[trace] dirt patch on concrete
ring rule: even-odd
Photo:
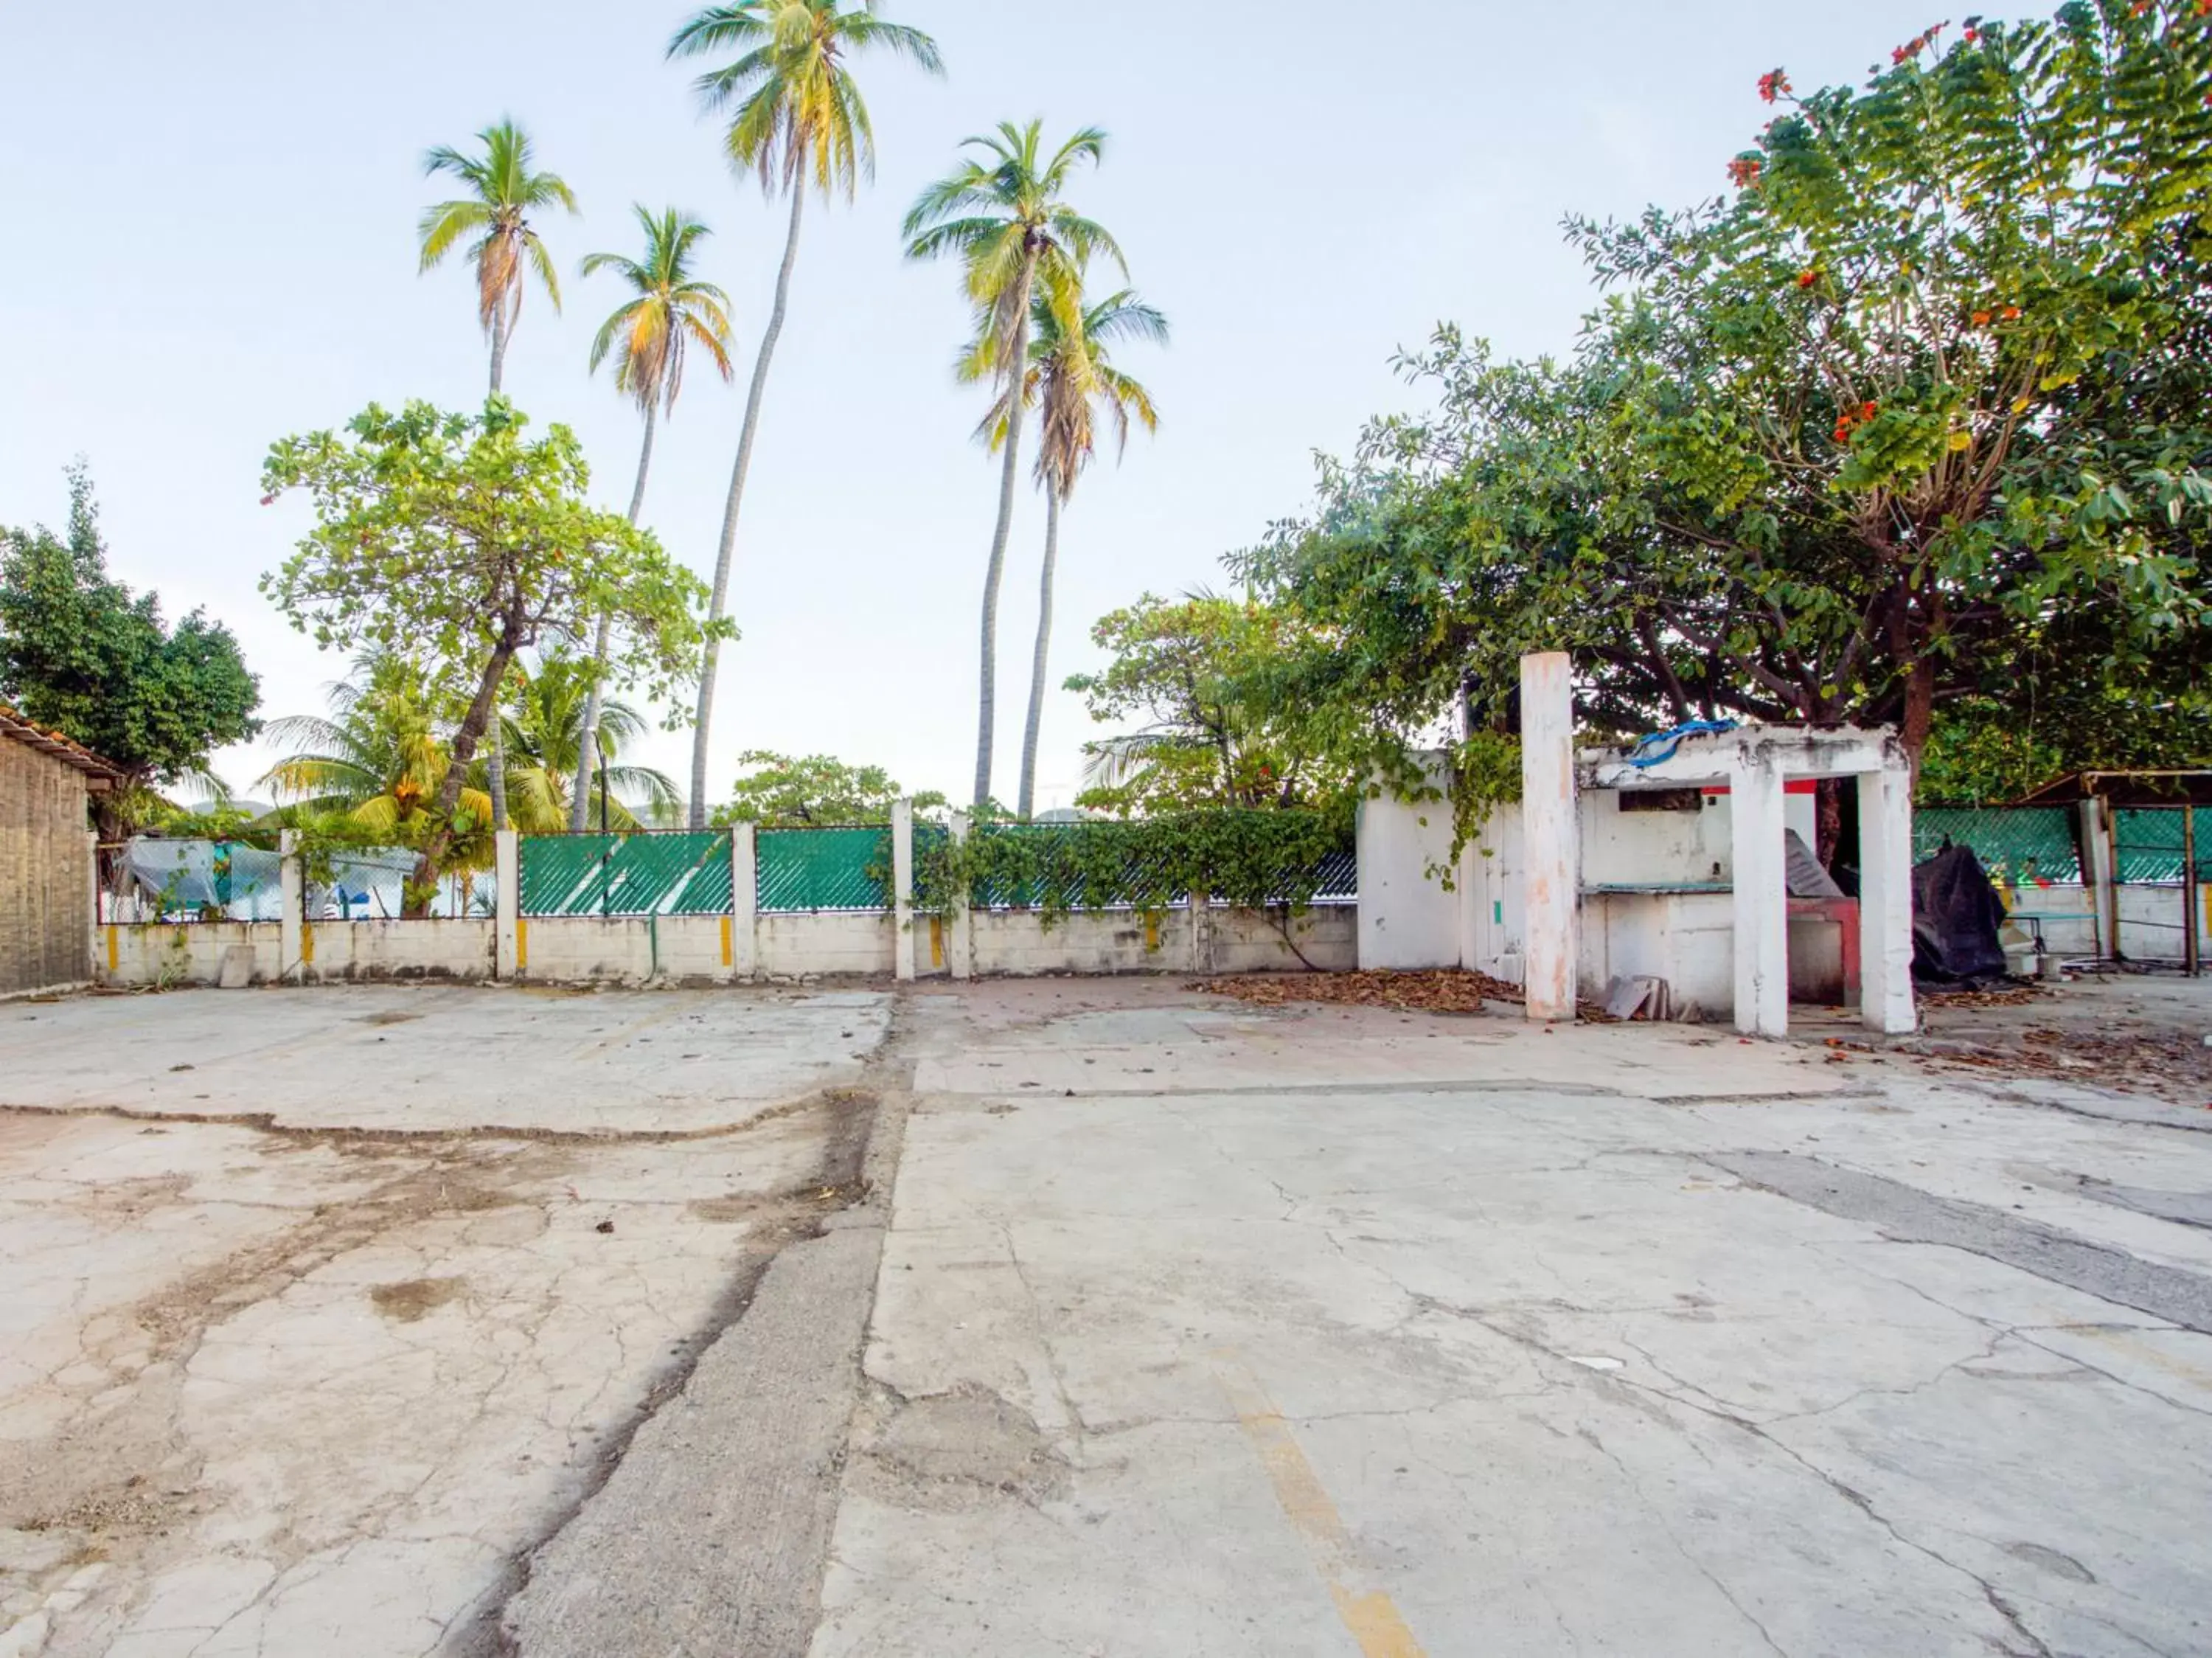
[[[1468,1015],[1484,1013],[1486,1001],[1520,1005],[1524,1000],[1521,988],[1477,972],[1447,970],[1431,972],[1382,972],[1255,974],[1217,978],[1193,982],[1188,988],[1201,993],[1230,997],[1256,1005],[1281,1006],[1297,1003],[1317,1003],[1376,1007],[1407,1011]]]
[[[465,1293],[467,1281],[460,1277],[416,1279],[374,1286],[368,1292],[370,1301],[379,1313],[398,1323],[419,1322],[431,1312],[454,1301]]]
[[[1072,1472],[1066,1462],[1053,1449],[1033,1416],[980,1384],[963,1383],[945,1393],[905,1400],[878,1385],[861,1443],[875,1494],[914,1509],[959,1511],[997,1498],[1010,1497],[1033,1506],[1066,1493]]]

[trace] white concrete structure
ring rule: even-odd
[[[895,976],[900,982],[911,982],[916,976],[916,954],[913,904],[915,875],[913,803],[902,798],[894,804],[892,814],[894,880]]]
[[[520,913],[520,836],[512,829],[495,832],[495,849],[496,879],[496,972],[501,979],[511,979],[520,972],[523,945],[523,923]]]
[[[1524,656],[1522,664],[1524,857],[1523,901],[1528,931],[1524,984],[1527,1017],[1533,1021],[1573,1021],[1577,1009],[1581,855],[1573,735],[1572,668],[1565,652]]]
[[[1408,802],[1389,793],[1360,802],[1357,830],[1359,965],[1366,970],[1407,971],[1460,966],[1459,925],[1443,881],[1450,869],[1454,824],[1448,773],[1439,760],[1431,766],[1428,786],[1436,799]]]
[[[1857,781],[1861,813],[1863,1019],[1870,1028],[1894,1034],[1911,1031],[1917,1023],[1911,983],[1911,783],[1910,765],[1894,734],[1885,730],[1755,726],[1684,737],[1669,756],[1642,763],[1628,750],[1596,750],[1583,754],[1579,772],[1584,786],[1604,790],[1728,788],[1731,811],[1731,872],[1735,1025],[1744,1034],[1786,1035],[1789,1003],[1789,902],[1784,868],[1784,789],[1789,779],[1852,778]]]

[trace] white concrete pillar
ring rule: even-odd
[[[2118,893],[2117,854],[2105,800],[2092,797],[2080,803],[2081,844],[2085,859],[2084,878],[2090,888],[2097,930],[2097,953],[2100,958],[2113,959],[2118,955]]]
[[[969,893],[964,881],[951,896],[951,911],[947,930],[950,972],[953,979],[964,981],[973,978],[975,953]],[[971,820],[967,814],[955,814],[951,820],[950,832],[955,848],[964,847],[971,832]]]
[[[295,830],[285,830],[280,832],[280,980],[290,984],[304,983],[307,976],[306,910],[304,875]]]
[[[731,848],[732,884],[732,943],[731,960],[733,977],[748,981],[758,976],[757,906],[757,852],[756,825],[741,821],[732,826]]]
[[[96,831],[86,831],[87,854],[87,939],[85,961],[87,981],[99,983],[106,978],[101,967],[103,935],[101,923],[99,838]]]
[[[1522,801],[1526,1016],[1532,1021],[1573,1021],[1577,1009],[1580,898],[1580,827],[1576,791],[1571,660],[1565,653],[1544,653],[1522,658]]]
[[[523,970],[520,903],[520,835],[510,828],[495,832],[496,890],[495,951],[495,977],[502,981],[515,979]]]
[[[1869,1029],[1890,1034],[1907,1034],[1917,1027],[1911,973],[1912,948],[1912,780],[1910,770],[1894,769],[1861,777],[1858,783],[1861,878],[1860,908],[1863,1023]]]
[[[1789,1012],[1788,908],[1785,843],[1785,795],[1782,774],[1770,763],[1748,756],[1731,780],[1735,1027],[1745,1035],[1780,1037],[1787,1035]]]
[[[916,977],[915,939],[913,907],[915,875],[913,805],[910,799],[902,799],[893,804],[891,820],[893,850],[895,939],[895,978],[901,982],[912,982]]]

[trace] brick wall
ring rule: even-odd
[[[83,776],[61,761],[0,735],[0,995],[86,983],[94,976],[89,942],[91,879],[87,792]]]

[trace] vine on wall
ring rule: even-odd
[[[1079,910],[1125,906],[1142,911],[1165,909],[1199,892],[1225,906],[1302,910],[1310,905],[1324,877],[1324,861],[1351,848],[1350,826],[1342,815],[1291,810],[1212,811],[1060,825],[980,824],[960,843],[944,834],[916,835],[915,909],[922,914],[949,915],[963,892],[975,908],[1002,906],[1040,911],[1048,922]]]

